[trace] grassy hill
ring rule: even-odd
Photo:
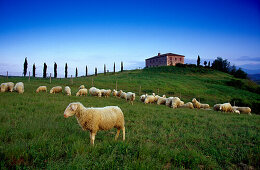
[[[162,67],[140,70],[128,71],[114,74],[110,73],[106,75],[100,74],[96,77],[89,77],[73,78],[73,85],[70,79],[53,79],[51,85],[48,79],[35,78],[28,81],[28,78],[16,77],[7,79],[14,82],[23,81],[25,85],[25,93],[21,95],[17,93],[0,93],[0,147],[1,169],[19,167],[59,169],[64,168],[128,168],[132,169],[141,168],[238,168],[260,168],[260,148],[260,116],[255,114],[251,116],[223,113],[214,111],[182,109],[173,109],[153,104],[145,105],[137,100],[133,106],[123,100],[111,96],[110,98],[80,97],[75,96],[78,87],[83,83],[88,89],[92,84],[92,79],[96,87],[114,89],[117,81],[117,89],[139,93],[141,85],[141,94],[146,93],[159,92],[160,95],[165,94],[169,96],[179,96],[186,102],[195,97],[211,105],[235,100],[247,104],[256,104],[260,102],[260,95],[252,91],[260,87],[247,80],[238,80],[227,74],[207,69],[168,67]],[[95,146],[91,147],[89,143],[89,133],[81,130],[75,118],[64,119],[63,113],[68,104],[75,101],[79,101],[87,107],[101,107],[111,105],[118,105],[124,112],[126,124],[126,141],[122,142],[122,133],[118,141],[113,141],[117,130],[99,131],[96,137]],[[35,93],[36,88],[40,85],[46,85],[49,89],[54,85],[71,86],[73,96],[67,96],[63,94]],[[6,78],[2,77],[0,82],[7,82]],[[229,83],[235,80],[240,82],[235,84]],[[257,113],[257,107],[255,107],[255,113]]]

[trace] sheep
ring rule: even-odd
[[[242,113],[246,114],[251,115],[251,108],[249,107],[240,107],[234,106],[232,107],[236,113],[236,111],[239,111],[241,113]]]
[[[168,97],[167,99],[166,97],[165,105],[170,107],[172,99],[174,98],[172,97]]]
[[[179,106],[184,104],[183,100],[182,102],[178,97],[173,97],[170,103],[170,106],[174,109],[178,107],[179,107]]]
[[[8,91],[8,84],[6,83],[2,83],[1,86],[1,92],[5,92]]]
[[[14,90],[18,92],[20,94],[24,93],[24,86],[23,82],[19,82],[15,84],[17,85],[14,86]]]
[[[189,102],[185,104],[179,106],[179,108],[187,108],[194,109],[194,107],[192,103],[193,102]]]
[[[233,112],[233,109],[230,103],[223,103],[225,104],[221,104],[219,110],[223,112]]]
[[[121,90],[117,92],[116,96],[120,98],[121,97],[121,93],[123,93],[123,91]]]
[[[69,86],[66,86],[64,90],[65,90],[65,93],[69,96],[71,96],[71,90]]]
[[[209,104],[203,104],[197,101],[196,98],[193,98],[192,101],[194,108],[196,108],[201,109],[199,108],[204,109],[209,109],[210,108]]]
[[[166,102],[166,97],[159,97],[157,101],[158,106],[159,105],[167,103]]]
[[[126,95],[126,93],[122,91],[120,97],[120,98],[125,99],[127,100]]]
[[[216,111],[220,111],[220,108],[221,104],[215,104],[213,107],[214,110]]]
[[[79,91],[81,89],[85,89],[85,87],[86,86],[82,85],[79,87]]]
[[[87,130],[90,132],[90,141],[93,146],[94,144],[95,136],[99,130],[109,130],[113,128],[117,128],[117,133],[115,137],[115,140],[117,140],[121,129],[123,132],[123,142],[125,139],[125,126],[124,115],[121,109],[117,106],[109,106],[101,108],[87,108],[83,106],[80,102],[76,102],[74,103],[70,103],[67,107],[64,112],[64,117],[67,118],[71,116],[75,115],[78,122],[81,127],[84,131]]]
[[[147,96],[147,94],[144,94],[140,96],[140,101],[143,102],[144,102],[144,101]]]
[[[209,104],[200,104],[200,108],[203,109],[209,109],[210,108]]]
[[[114,88],[112,92],[113,96],[117,96],[118,90],[117,92]]]
[[[101,97],[102,95],[100,90],[94,87],[92,87],[89,89],[89,93],[93,96],[96,96]]]
[[[80,89],[76,94],[76,96],[83,96],[81,95],[87,96],[88,90],[86,89]]]
[[[45,86],[39,86],[36,91],[36,93],[40,93],[38,92],[43,91],[47,92],[47,87]]]
[[[144,101],[145,104],[150,103],[154,103],[155,99],[155,95],[147,95]]]
[[[133,106],[133,102],[135,99],[135,93],[129,92],[127,92],[126,95],[126,100],[129,100]]]
[[[157,102],[160,97],[159,95],[155,95],[155,97],[154,102],[157,103]]]
[[[14,83],[12,82],[7,82],[8,90],[8,91],[12,92],[14,88]]]
[[[109,97],[111,93],[111,90],[110,89],[106,90],[105,89],[101,89],[101,92],[102,96]]]
[[[62,87],[60,86],[57,86],[53,87],[50,91],[50,93],[55,93],[53,94],[57,93],[61,93],[62,91]]]

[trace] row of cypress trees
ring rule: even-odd
[[[24,62],[24,66],[23,75],[26,76],[27,74],[27,70],[28,66],[27,57],[26,57]],[[47,65],[48,64],[44,63],[43,72],[43,78],[46,78],[47,76]],[[58,63],[54,62],[54,78],[57,78],[57,64]],[[66,62],[65,67],[65,78],[69,77],[68,76],[68,65]],[[36,73],[36,67],[34,62],[33,67],[33,77],[35,77]],[[104,64],[104,72],[105,76],[107,72],[106,68],[106,64]],[[85,76],[88,76],[88,68],[86,64],[86,68],[85,72],[86,72]],[[78,77],[78,70],[76,66],[75,77]],[[121,72],[123,72],[123,62],[121,62]],[[97,76],[97,67],[95,67],[95,76]],[[115,61],[114,63],[113,71],[115,74]]]

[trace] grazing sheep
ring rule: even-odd
[[[39,93],[41,91],[47,92],[47,87],[45,86],[39,86],[36,91],[36,93]]]
[[[126,100],[129,100],[133,106],[133,102],[135,99],[135,93],[129,92],[127,92],[126,95]]]
[[[117,92],[116,96],[120,98],[121,97],[121,93],[123,93],[123,91],[121,90]]]
[[[1,92],[5,92],[8,91],[8,84],[6,83],[2,83],[1,86]]]
[[[154,102],[157,103],[157,102],[160,97],[159,95],[155,95],[155,97]]]
[[[199,108],[204,109],[208,109],[211,107],[207,104],[203,104],[197,101],[196,98],[193,98],[192,101],[194,108],[196,108],[201,109]]]
[[[214,110],[216,111],[220,111],[220,108],[221,104],[215,104],[213,107]]]
[[[71,96],[71,90],[69,86],[66,86],[64,90],[65,90],[65,93],[69,96]]]
[[[230,103],[223,103],[225,104],[221,104],[219,110],[223,112],[233,112],[233,109]]]
[[[94,87],[92,87],[89,89],[89,93],[93,96],[96,96],[101,97],[102,96],[101,92],[102,91]]]
[[[150,103],[154,103],[155,99],[155,95],[150,95],[146,96],[146,97],[144,101],[145,104]]]
[[[167,99],[166,97],[165,105],[169,107],[171,106],[171,104],[173,97],[168,97]]]
[[[122,91],[120,97],[120,98],[125,99],[127,100],[126,95],[126,93]]]
[[[117,96],[118,91],[117,91],[114,89],[113,88],[112,94],[113,96]]]
[[[157,101],[158,106],[159,105],[167,103],[166,102],[166,97],[159,97]]]
[[[55,93],[53,94],[57,93],[61,93],[62,91],[62,87],[60,86],[57,86],[53,87],[50,91],[50,93]]]
[[[189,102],[185,104],[179,106],[179,108],[187,108],[194,109],[194,107],[192,103],[193,102]]]
[[[81,95],[87,96],[88,90],[86,89],[80,89],[76,94],[76,96],[83,96]]]
[[[24,93],[24,86],[23,82],[19,82],[15,84],[17,85],[14,86],[14,90],[18,92],[20,94]]]
[[[8,90],[8,91],[12,92],[14,88],[14,83],[12,82],[7,82]]]
[[[240,107],[234,106],[232,107],[236,113],[236,111],[239,111],[241,113],[242,113],[246,114],[251,115],[251,108],[249,107]]]
[[[111,93],[111,90],[110,89],[106,90],[105,89],[101,89],[101,92],[102,96],[109,97]]]
[[[79,91],[81,89],[85,89],[85,87],[86,86],[82,85],[79,87]]]
[[[75,115],[78,122],[82,129],[90,131],[90,136],[91,144],[94,145],[95,136],[99,130],[109,130],[113,128],[117,128],[117,133],[115,137],[115,141],[118,138],[121,128],[123,132],[123,140],[125,140],[125,126],[124,115],[121,109],[117,106],[109,106],[101,108],[85,108],[81,103],[77,102],[75,103],[70,103],[67,107],[64,112],[64,117],[67,118],[71,116]]]
[[[184,102],[183,102],[177,97],[173,97],[170,103],[170,106],[174,109],[178,107],[182,104],[184,104]]]
[[[140,101],[143,102],[144,102],[144,101],[147,96],[147,94],[144,94],[140,96]]]
[[[209,109],[210,108],[209,104],[200,104],[200,109]]]

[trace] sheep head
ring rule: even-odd
[[[70,103],[67,107],[64,112],[64,117],[67,118],[74,115],[77,111],[78,107],[79,109],[80,103],[78,102],[76,103]]]

